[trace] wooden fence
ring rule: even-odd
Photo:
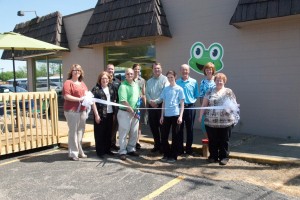
[[[54,90],[50,92],[39,92],[17,93],[0,93],[0,134],[1,138],[0,147],[0,155],[3,155],[46,146],[58,144],[59,140],[58,129],[58,107],[57,94]]]

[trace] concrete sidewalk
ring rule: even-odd
[[[300,140],[290,139],[274,138],[252,135],[247,134],[233,133],[230,139],[230,157],[233,158],[245,160],[247,161],[265,164],[295,164],[300,165]],[[83,139],[83,144],[85,147],[94,145],[93,124],[88,123],[86,127],[86,132]],[[193,146],[194,150],[198,153],[202,153],[202,146],[201,142],[204,137],[200,130],[194,130],[194,142]],[[143,124],[142,129],[142,136],[140,139],[141,142],[153,143],[153,139],[149,126]],[[68,128],[65,121],[60,121],[59,129],[62,133],[62,135],[67,135]],[[61,147],[67,147],[67,136],[61,138]]]

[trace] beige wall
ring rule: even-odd
[[[201,42],[208,48],[214,41],[222,44],[224,51],[223,59],[224,65],[222,72],[228,76],[228,82],[227,87],[233,89],[241,106],[241,121],[233,131],[253,134],[286,138],[300,138],[300,105],[299,107],[300,97],[297,87],[300,83],[299,75],[300,71],[300,63],[298,59],[300,50],[300,20],[299,16],[278,18],[269,20],[261,20],[249,23],[242,23],[240,30],[228,24],[239,0],[162,0],[164,8],[173,38],[159,38],[155,40],[157,61],[163,63],[163,72],[174,68],[178,73],[181,64],[187,63],[190,57],[190,48],[197,41]],[[86,82],[90,88],[94,85],[99,70],[103,70],[104,59],[103,47],[99,46],[93,49],[78,49],[78,43],[83,31],[92,13],[88,12],[65,17],[64,21],[71,51],[65,55],[63,60],[65,76],[67,72],[67,67],[74,63],[79,63],[84,67],[86,74]],[[192,71],[191,76],[199,81],[204,77]],[[196,120],[196,128],[200,127]],[[199,130],[195,130],[195,134],[199,134]]]
[[[103,49],[101,46],[90,48],[92,49],[86,48],[79,48],[78,45],[81,38],[84,30],[92,14],[92,11],[87,11],[85,12],[77,13],[63,18],[64,24],[66,30],[69,46],[71,52],[63,54],[63,68],[64,80],[66,80],[69,69],[72,64],[79,64],[82,66],[85,73],[84,81],[89,89],[90,89],[95,85],[98,75],[104,68],[104,56]]]
[[[189,52],[191,46],[195,41],[200,41],[207,47],[214,42],[220,43],[224,48],[224,57],[223,55],[224,68],[222,72],[228,75],[228,87],[233,89],[241,106],[241,120],[235,131],[254,134],[287,138],[287,137],[300,138],[299,111],[300,96],[297,88],[300,84],[299,74],[300,70],[299,54],[300,50],[300,18],[296,16],[257,21],[253,23],[246,23],[239,29],[228,24],[239,0],[207,0],[197,1],[189,0],[185,1],[177,0],[163,0],[163,4],[173,37],[172,39],[164,39],[156,42],[157,52],[157,59],[166,66],[164,71],[172,68],[178,69],[180,64],[188,62],[190,57]],[[200,81],[204,77],[193,72],[191,76]]]

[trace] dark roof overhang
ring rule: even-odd
[[[22,23],[16,25],[13,31],[14,32],[36,39],[56,45],[68,48],[68,42],[65,29],[63,23],[62,16],[59,12],[55,12],[44,16],[35,18],[29,21]],[[41,51],[34,51],[15,51],[15,58],[21,60],[26,58],[46,55],[53,54],[57,52]],[[1,59],[11,59],[11,50],[5,50],[2,55]]]
[[[232,17],[229,24],[238,27],[244,23],[244,22],[248,22],[250,21],[267,19],[281,17],[285,17],[287,16],[300,14],[300,0],[239,0],[238,4]]]
[[[99,44],[123,41],[138,38],[156,36],[172,37],[164,10],[160,0],[99,0],[79,43],[78,47],[90,47],[94,45]]]

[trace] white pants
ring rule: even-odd
[[[68,136],[68,147],[69,157],[78,157],[78,154],[83,155],[84,153],[82,149],[82,140],[85,129],[86,119],[86,111],[80,112],[68,111],[64,111],[64,114],[66,118],[69,129]]]
[[[138,134],[138,130],[139,120],[135,118],[134,118],[133,114],[119,109],[117,116],[118,121],[119,125],[119,130],[118,128],[119,136],[119,145],[120,147],[119,154],[125,154],[128,152],[136,151],[135,147],[136,145]],[[127,134],[129,134],[128,144],[126,146],[126,142]]]

